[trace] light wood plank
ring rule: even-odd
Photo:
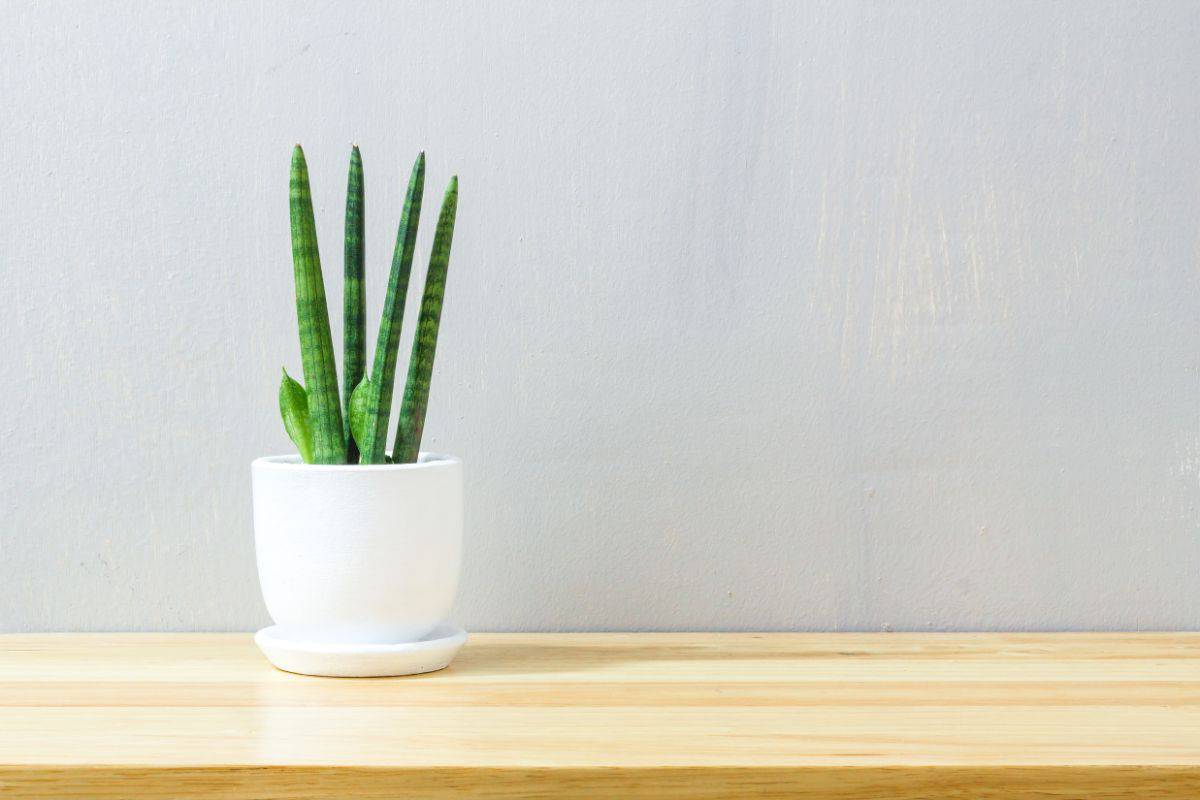
[[[371,680],[315,679],[278,672],[266,664],[245,634],[51,634],[0,636],[0,797],[452,797],[631,797],[987,798],[991,797],[1200,798],[1200,634],[477,634],[450,669],[429,676]]]

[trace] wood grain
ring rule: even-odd
[[[0,636],[0,797],[106,798],[575,797],[665,798],[786,797],[886,799],[947,798],[1200,798],[1200,634],[476,634],[450,669],[423,677],[369,680],[319,679],[280,673],[265,663],[246,634],[52,634]]]

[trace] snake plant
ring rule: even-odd
[[[457,205],[457,177],[451,179],[445,195],[435,233],[416,333],[414,340],[393,452],[395,458],[402,463],[416,461],[424,424],[435,352]]]
[[[364,274],[364,188],[361,155],[357,146],[352,147],[345,215],[344,280],[344,379],[340,398],[307,169],[303,151],[298,144],[293,151],[290,183],[292,248],[304,386],[284,372],[278,399],[285,428],[305,463],[332,464],[415,463],[424,425],[457,206],[458,180],[453,177],[445,194],[437,224],[392,453],[385,452],[396,372],[397,354],[422,202],[425,167],[424,153],[419,154],[411,172],[398,231],[381,322],[370,372],[366,372]]]
[[[355,144],[352,148],[346,200],[344,244],[344,316],[343,399],[344,435],[347,441],[347,461],[354,464],[358,459],[358,448],[350,432],[349,404],[352,391],[364,377],[365,351],[365,297],[363,289],[363,275],[365,251],[365,205],[361,155]]]

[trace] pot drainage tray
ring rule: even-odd
[[[364,644],[312,642],[290,638],[277,626],[270,626],[257,632],[254,640],[271,664],[284,671],[307,675],[335,677],[376,677],[410,675],[435,671],[446,667],[466,641],[467,635],[463,629],[444,623],[422,639],[414,642],[393,644]]]

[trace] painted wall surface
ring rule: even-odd
[[[0,375],[0,630],[251,629],[266,622],[253,563],[249,461],[290,449],[275,407],[280,364],[299,374],[288,235],[287,166],[294,141],[308,150],[331,303],[340,308],[341,218],[349,143],[360,143],[366,165],[370,330],[378,319],[403,182],[419,148],[429,151],[429,199],[455,171],[462,177],[459,217],[426,443],[466,459],[467,544],[458,620],[470,629],[1052,629],[1200,627],[1200,18],[1194,2],[828,3],[6,3],[0,6],[0,318]]]

